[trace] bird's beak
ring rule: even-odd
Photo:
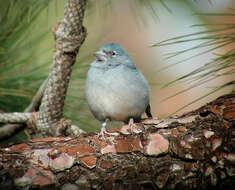
[[[101,51],[103,50],[98,50],[98,51],[94,53],[94,55],[97,59],[99,61],[105,61],[106,60],[106,56],[105,52]]]

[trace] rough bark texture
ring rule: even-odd
[[[235,146],[234,142],[235,138],[235,94],[229,94],[219,98],[207,105],[195,111],[183,115],[179,117],[161,120],[151,119],[147,119],[143,120],[134,127],[131,134],[126,125],[111,130],[120,133],[116,136],[106,136],[105,140],[100,139],[94,134],[85,134],[76,138],[64,137],[36,139],[24,144],[20,144],[5,148],[0,148],[0,189],[61,189],[65,190],[70,189],[115,189],[119,190],[126,189],[208,189],[213,188],[230,190],[234,189],[235,183]]]
[[[30,112],[40,101],[43,92],[42,104],[38,113],[0,113],[0,122],[7,123],[15,123],[13,124],[9,124],[0,129],[1,134],[0,138],[4,138],[13,134],[18,129],[22,127],[21,123],[30,123],[29,127],[33,130],[32,136],[55,136],[80,134],[81,130],[79,128],[72,126],[70,121],[62,118],[63,108],[67,90],[72,69],[72,67],[75,63],[78,52],[86,36],[86,31],[82,24],[86,5],[86,0],[68,0],[65,8],[64,17],[62,21],[55,25],[54,32],[56,43],[51,71],[47,80],[43,86],[43,90],[39,91],[39,96],[36,96],[32,103],[25,112]],[[45,92],[44,89],[45,84],[46,85]]]
[[[1,113],[0,116],[0,121],[4,123],[24,123],[31,119],[31,115],[33,114],[29,113],[23,113],[15,112],[13,113]]]
[[[78,51],[82,44],[86,36],[86,32],[84,26],[83,28],[82,23],[86,6],[86,0],[68,0],[65,9],[64,17],[62,21],[57,24],[54,31],[56,43],[56,48],[54,54],[53,63],[49,77],[48,83],[43,97],[41,106],[38,115],[37,126],[38,132],[36,133],[45,136],[57,136],[65,134],[65,132],[68,126],[71,126],[70,122],[69,122],[62,118],[63,108],[66,94],[73,65],[74,65]]]

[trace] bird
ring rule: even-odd
[[[94,53],[96,59],[91,63],[87,73],[85,89],[85,93],[89,108],[95,118],[102,123],[101,131],[98,135],[104,137],[105,134],[110,134],[106,129],[108,121],[121,121],[127,124],[131,125],[135,122],[139,122],[141,119],[141,115],[145,112],[148,117],[152,117],[150,105],[150,91],[148,83],[143,75],[137,68],[130,56],[126,53],[125,49],[118,44],[114,43],[109,43],[102,46],[99,50]]]

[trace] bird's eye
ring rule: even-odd
[[[109,53],[113,56],[117,54],[116,51],[112,51]]]

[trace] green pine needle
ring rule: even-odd
[[[213,27],[213,29],[193,33],[172,38],[153,44],[152,47],[156,47],[172,45],[190,42],[195,41],[201,41],[198,45],[179,51],[167,54],[166,60],[172,58],[176,56],[183,55],[188,52],[199,49],[203,48],[207,48],[207,49],[193,55],[177,62],[168,65],[160,69],[160,71],[167,69],[171,67],[189,60],[197,56],[205,54],[212,53],[216,50],[229,45],[230,49],[226,53],[219,55],[214,53],[217,57],[209,62],[198,68],[162,86],[164,88],[179,82],[189,82],[191,85],[187,88],[180,91],[162,100],[165,101],[175,96],[206,83],[219,77],[222,77],[230,75],[234,75],[235,71],[235,48],[230,48],[235,46],[235,23],[222,23],[220,24],[203,24],[193,25],[193,27],[199,27],[203,26],[209,27]],[[231,81],[221,85],[214,88],[208,93],[192,101],[181,108],[175,112],[173,114],[198,101],[226,87],[230,86],[232,90],[235,83],[235,80],[231,80]],[[205,16],[235,16],[235,14],[231,13],[220,14],[214,13],[208,13],[204,14],[199,14]]]

